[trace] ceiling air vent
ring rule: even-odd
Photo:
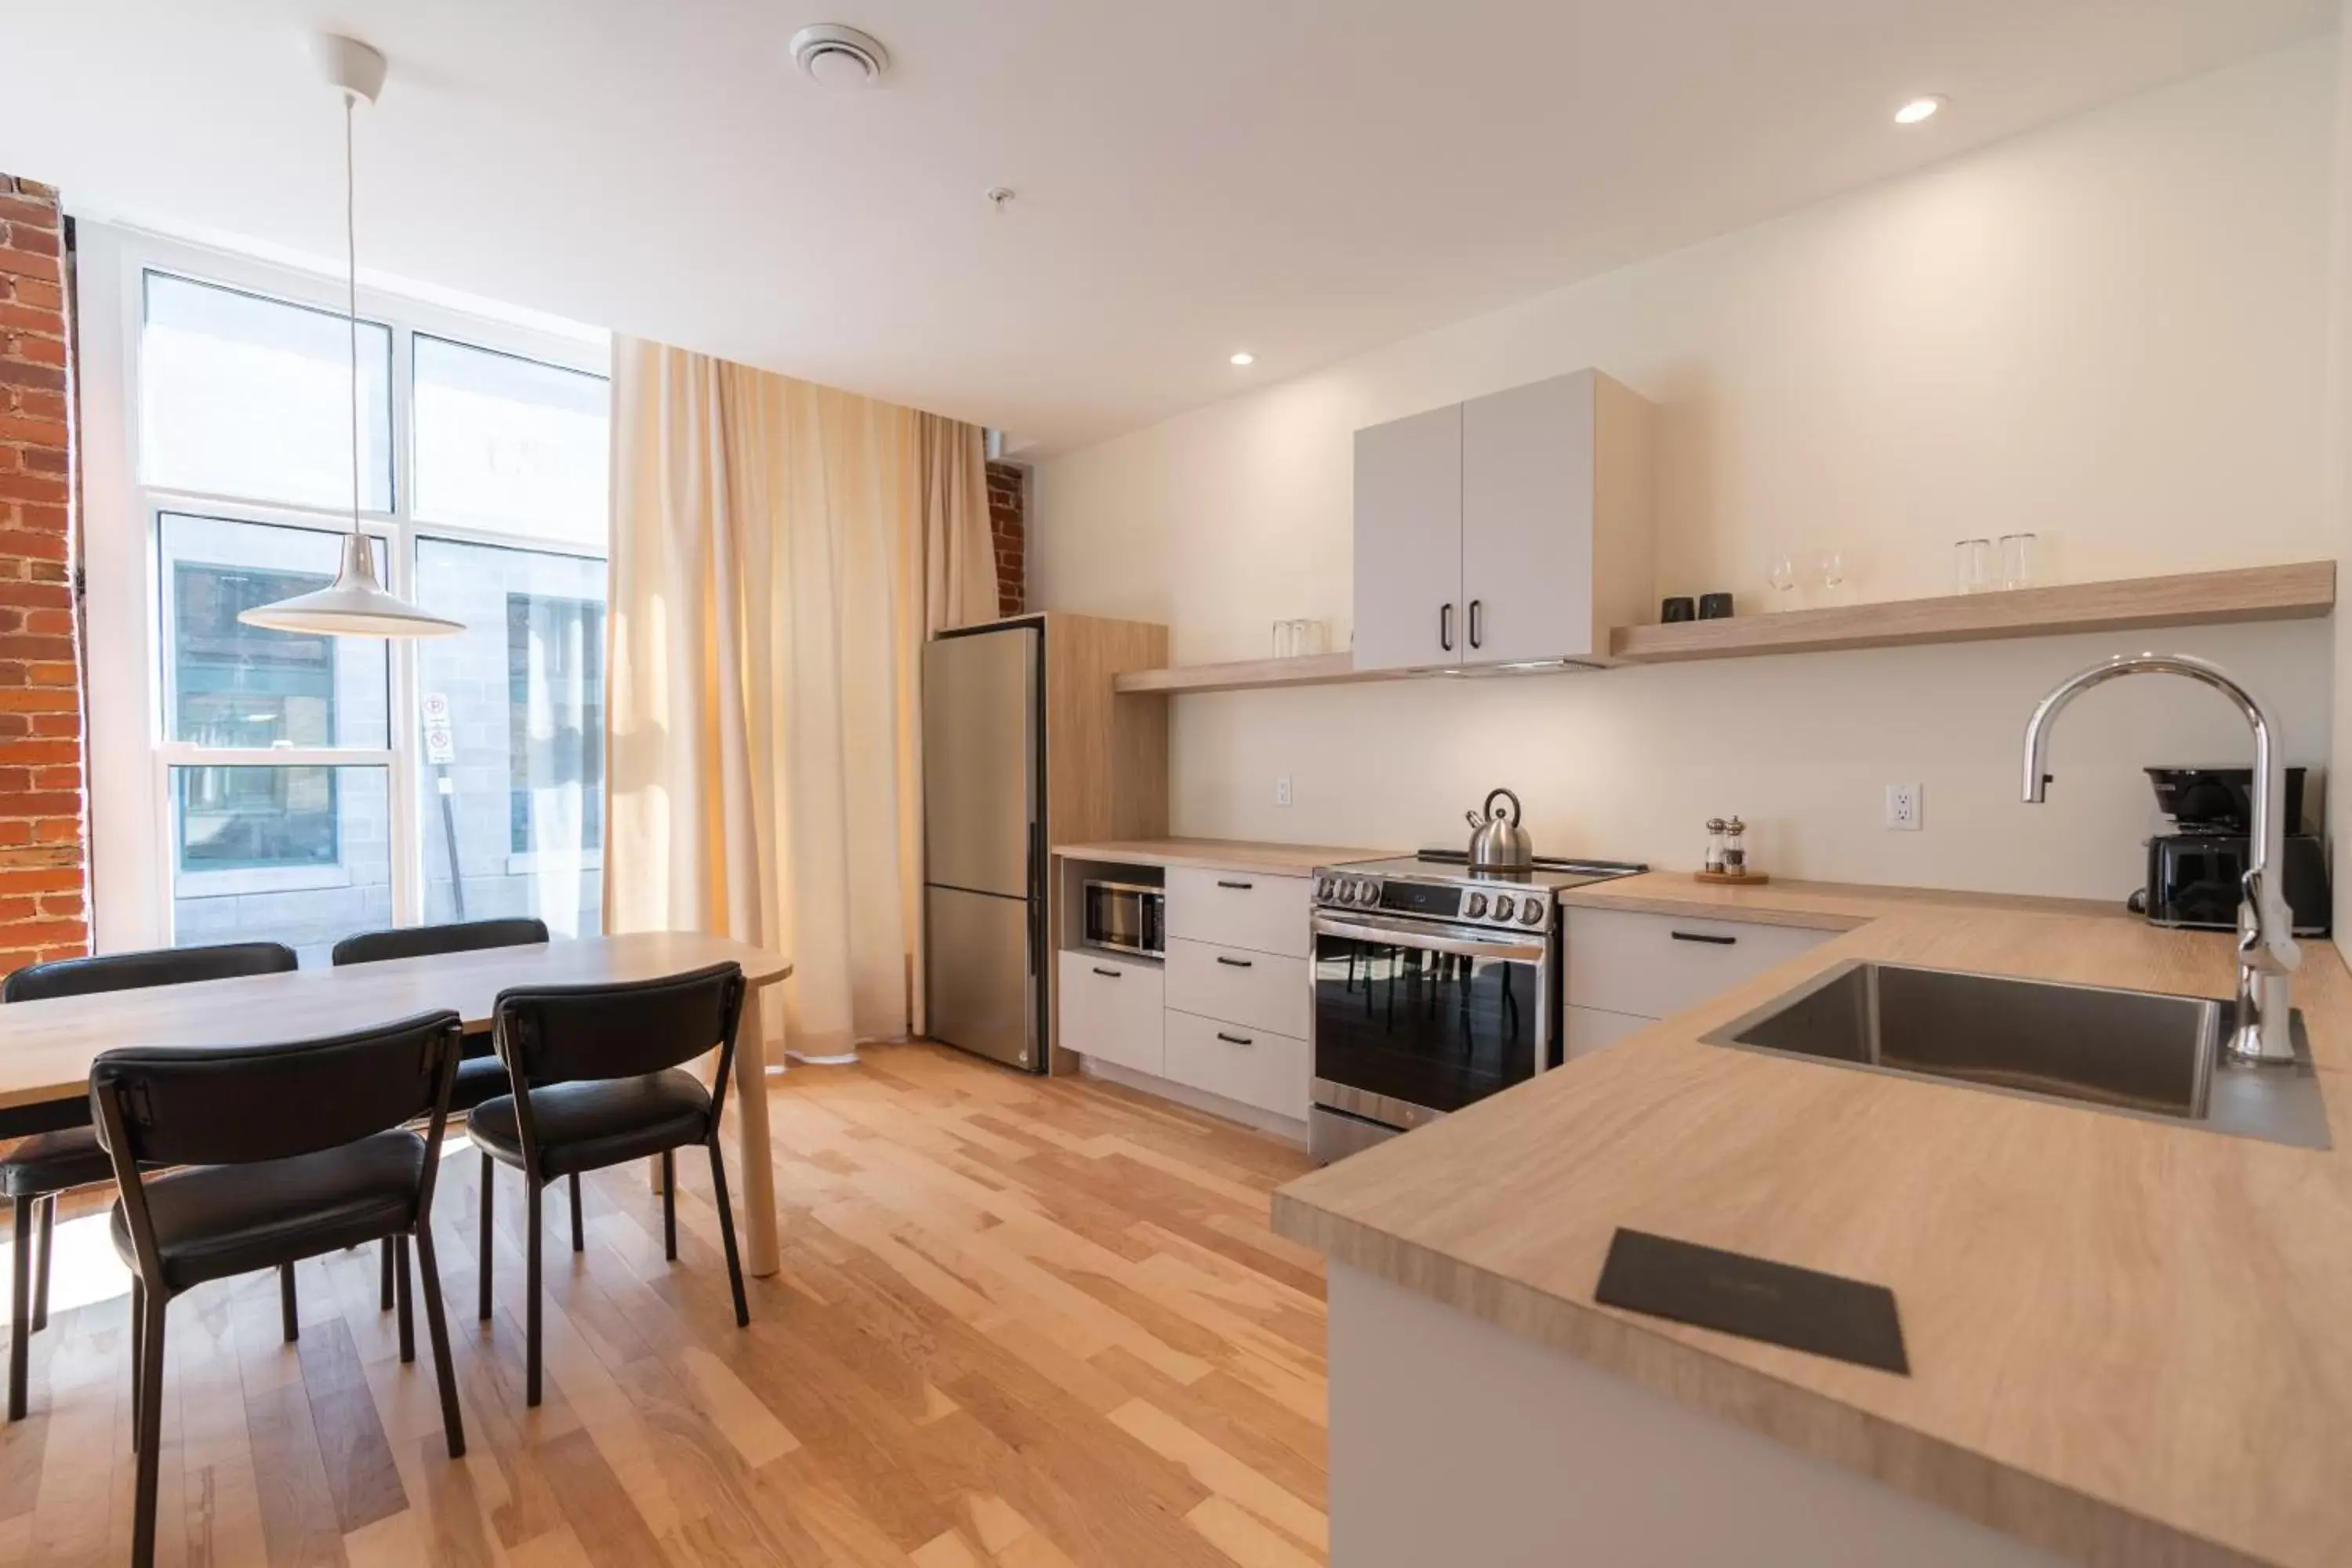
[[[801,69],[816,82],[830,88],[861,88],[876,84],[888,68],[888,54],[879,40],[856,28],[837,24],[819,24],[804,27],[793,36],[790,44],[791,54]]]

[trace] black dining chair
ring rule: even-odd
[[[92,1126],[78,1125],[47,1131],[25,1139],[0,1159],[0,1194],[14,1201],[11,1343],[7,1395],[7,1420],[18,1421],[26,1414],[29,1335],[47,1327],[57,1200],[63,1193],[111,1181],[113,1170]],[[21,968],[0,981],[0,1002],[17,1003],[295,970],[299,962],[293,950],[277,942],[257,942],[58,960]],[[286,1338],[295,1338],[296,1322],[290,1269],[281,1281]],[[37,1237],[27,1225],[37,1216]]]
[[[746,989],[740,966],[730,962],[682,975],[631,983],[509,989],[496,998],[495,1047],[511,1079],[511,1094],[478,1104],[467,1122],[468,1137],[489,1156],[524,1172],[528,1202],[526,1404],[535,1407],[541,1400],[541,1190],[548,1181],[657,1154],[662,1160],[665,1256],[677,1259],[675,1150],[699,1144],[709,1150],[718,1215],[738,1324],[748,1326],[749,1315],[720,1145],[720,1119]],[[491,1317],[492,1188],[483,1181],[480,1213],[479,1317]],[[709,1089],[683,1066],[716,1048],[718,1069]]]
[[[450,1458],[462,1458],[465,1446],[430,1226],[432,1198],[461,1035],[459,1015],[446,1009],[329,1037],[249,1047],[112,1048],[98,1056],[89,1072],[93,1116],[121,1194],[110,1212],[111,1242],[133,1274],[134,1447],[138,1455],[132,1560],[141,1568],[152,1563],[167,1306],[173,1298],[209,1280],[294,1263],[352,1245],[394,1237],[400,1249],[399,1347],[402,1363],[415,1361],[406,1253],[415,1245]],[[422,1137],[407,1123],[428,1118]]]
[[[331,949],[331,964],[340,966],[547,943],[551,934],[544,921],[528,916],[372,931],[342,939]],[[451,1100],[452,1111],[468,1114],[481,1100],[508,1092],[508,1077],[493,1048],[489,1030],[467,1033]],[[380,1305],[388,1310],[394,1302],[395,1259],[390,1242],[385,1243],[381,1261]],[[579,1192],[576,1177],[572,1186],[574,1250],[584,1250],[584,1236],[579,1215]],[[490,1163],[484,1159],[482,1181],[489,1180]]]

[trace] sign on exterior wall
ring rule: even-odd
[[[445,693],[435,692],[425,695],[421,705],[426,763],[444,767],[454,763],[456,751],[448,699]]]

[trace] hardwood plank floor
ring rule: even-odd
[[[1308,1164],[1301,1152],[1244,1130],[1097,1081],[1021,1078],[937,1047],[872,1047],[859,1067],[797,1068],[771,1085],[782,1272],[751,1284],[751,1329],[734,1327],[705,1162],[680,1159],[679,1263],[663,1259],[658,1201],[636,1165],[590,1177],[583,1197],[588,1251],[574,1257],[560,1185],[547,1196],[546,1402],[524,1407],[522,1205],[511,1173],[498,1191],[494,1321],[475,1321],[479,1157],[455,1139],[436,1201],[436,1230],[470,1451],[448,1461],[421,1318],[415,1363],[399,1363],[393,1314],[380,1312],[373,1248],[301,1265],[301,1341],[282,1343],[274,1275],[222,1281],[173,1303],[163,1407],[159,1560],[176,1568],[438,1563],[465,1568],[768,1564],[834,1568],[1286,1568],[1326,1562],[1324,1300],[1319,1261],[1266,1231],[1266,1194]],[[59,1310],[32,1343],[34,1415],[0,1431],[0,1561],[77,1568],[126,1558],[131,1503],[127,1280],[104,1246],[102,1202],[85,1196],[60,1218]]]

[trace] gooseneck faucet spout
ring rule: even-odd
[[[2300,963],[2300,951],[2292,935],[2292,919],[2278,880],[2284,858],[2284,768],[2275,724],[2259,700],[2220,668],[2195,657],[2147,653],[2113,658],[2063,680],[2042,700],[2028,721],[2024,738],[2023,801],[2032,805],[2045,800],[2047,737],[2058,713],[2080,693],[2105,681],[2136,674],[2169,674],[2200,681],[2219,690],[2234,704],[2252,728],[2254,749],[2250,862],[2242,876],[2239,913],[2237,1020],[2226,1049],[2239,1061],[2293,1062],[2289,975]]]

